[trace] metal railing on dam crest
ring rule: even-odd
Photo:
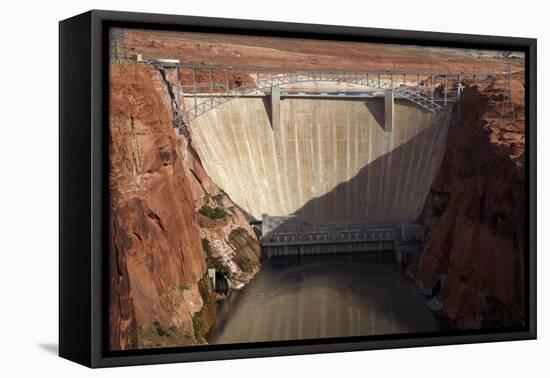
[[[273,87],[281,87],[298,83],[326,83],[347,84],[375,91],[392,91],[394,96],[406,99],[433,113],[443,111],[448,103],[456,101],[463,87],[462,80],[469,77],[473,83],[495,74],[484,72],[420,72],[313,70],[302,70],[274,68],[243,67],[204,65],[179,64],[172,66],[178,70],[177,74],[181,96],[194,98],[193,105],[188,111],[188,122],[236,97],[247,96],[269,96]],[[341,89],[339,94],[345,97],[349,92]],[[303,92],[304,97],[312,94]],[[159,64],[152,60],[150,64]],[[320,95],[329,95],[320,91]]]
[[[394,97],[406,99],[426,110],[435,113],[445,110],[447,105],[458,98],[464,86],[463,82],[467,77],[474,85],[481,79],[492,77],[496,73],[484,72],[422,72],[382,71],[368,70],[364,71],[318,70],[249,67],[185,64],[173,59],[159,59],[143,60],[138,54],[136,61],[175,71],[175,86],[179,104],[181,98],[193,98],[193,103],[186,111],[185,122],[189,123],[203,114],[237,97],[252,96],[271,96],[272,89],[300,83],[325,83],[346,84],[371,90],[364,93],[365,97],[381,96],[379,91],[390,91]],[[339,96],[357,96],[349,91],[337,89]],[[312,93],[297,92],[294,96],[311,96]],[[316,94],[329,97],[329,93],[320,91]]]

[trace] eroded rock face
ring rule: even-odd
[[[193,196],[185,177],[181,154],[172,126],[171,114],[166,106],[162,90],[154,71],[146,67],[135,65],[111,65],[110,144],[110,188],[111,194],[112,252],[128,274],[123,286],[118,284],[118,298],[127,298],[128,306],[133,307],[136,321],[139,347],[158,346],[171,343],[173,339],[184,345],[196,342],[193,333],[191,303],[202,306],[200,295],[189,295],[206,269],[195,212]],[[157,332],[161,338],[146,338],[147,334],[163,328],[171,328],[170,337],[163,337],[163,331]],[[119,348],[129,348],[135,344],[120,343]],[[112,340],[112,347],[117,348],[116,340]]]
[[[199,223],[208,260],[209,267],[221,266],[229,282],[229,286],[234,289],[240,289],[250,281],[258,271],[261,265],[260,258],[261,252],[259,243],[250,228],[247,222],[243,220],[242,216],[237,208],[228,208],[229,214],[221,220],[213,220],[201,215],[199,217]]]
[[[250,227],[243,214],[219,188],[210,180],[192,146],[189,134],[179,135],[174,126],[174,115],[168,84],[159,70],[143,65],[111,65],[110,134],[110,203],[111,207],[110,284],[110,346],[112,350],[152,347],[192,345],[207,342],[203,337],[215,319],[215,295],[206,275],[207,264],[201,238],[209,237],[213,241],[229,245],[231,231],[235,228],[242,228],[252,235]],[[207,230],[200,230],[197,211],[204,203],[216,203],[230,210],[224,222],[233,226],[229,227],[215,225]],[[233,247],[220,252],[231,266],[239,254],[239,248]],[[259,259],[250,275],[238,275],[246,284],[259,267]]]
[[[206,205],[215,208],[223,209],[225,213],[224,218],[213,220],[203,215],[198,214],[198,221],[204,246],[208,245],[206,255],[213,259],[206,259],[209,264],[214,258],[228,276],[230,286],[234,289],[240,289],[253,278],[260,268],[260,245],[249,223],[252,217],[234,203],[227,193],[219,188],[208,174],[205,169],[193,142],[194,138],[193,129],[185,128],[182,133],[178,134],[179,145],[182,156],[185,175],[189,183],[195,203],[195,212],[200,213],[201,208]],[[175,83],[176,78],[174,70],[167,70],[162,73],[169,83]],[[220,130],[227,125],[220,123],[218,126]],[[180,108],[180,114],[185,112]],[[212,263],[208,267],[213,268]]]
[[[109,338],[109,345],[112,350],[116,350],[133,349],[137,347],[137,327],[133,300],[130,291],[130,279],[128,273],[125,254],[121,250],[121,245],[122,239],[117,239],[121,242],[114,242],[113,238],[109,258],[109,275],[110,279],[109,294],[109,323],[110,327]],[[114,228],[111,222],[111,234],[114,238]]]
[[[438,299],[444,306],[446,314],[461,328],[520,326],[524,324],[524,253],[525,187],[523,161],[524,134],[521,107],[518,121],[513,124],[507,118],[502,122],[498,120],[498,95],[490,88],[480,95],[475,89],[466,89],[461,105],[465,111],[459,127],[450,128],[446,152],[437,177],[427,198],[421,218],[427,228],[427,243],[419,259],[410,268],[410,272],[422,286],[431,287],[439,277],[444,277],[444,285]]]

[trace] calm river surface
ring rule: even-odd
[[[262,270],[242,291],[234,292],[219,306],[215,324],[207,338],[210,344],[286,340],[415,332],[437,331],[443,329],[442,321],[426,307],[426,299],[418,295],[416,286],[408,279],[400,266],[393,261],[375,262],[372,257],[361,254],[329,256],[279,257],[264,260]]]

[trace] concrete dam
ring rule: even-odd
[[[265,213],[275,216],[294,214],[308,221],[358,221],[369,222],[414,219],[418,216],[443,156],[450,116],[448,112],[432,113],[409,101],[396,98],[394,108],[393,131],[384,131],[384,98],[280,98],[280,130],[273,131],[270,116],[268,99],[264,97],[243,97],[233,99],[193,120],[191,127],[193,143],[208,174],[244,211],[257,220]],[[191,99],[187,98],[184,105],[192,106]]]

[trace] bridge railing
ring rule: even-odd
[[[193,102],[189,109],[188,119],[190,121],[211,110],[235,98],[249,94],[269,94],[271,87],[300,83],[313,82],[333,82],[345,84],[349,86],[355,85],[375,90],[392,90],[396,96],[407,99],[432,112],[436,113],[444,109],[447,104],[456,100],[463,83],[468,83],[476,84],[490,78],[495,73],[481,72],[394,72],[370,71],[366,72],[333,70],[321,71],[274,68],[191,65],[179,64],[179,83],[182,97],[193,97]]]

